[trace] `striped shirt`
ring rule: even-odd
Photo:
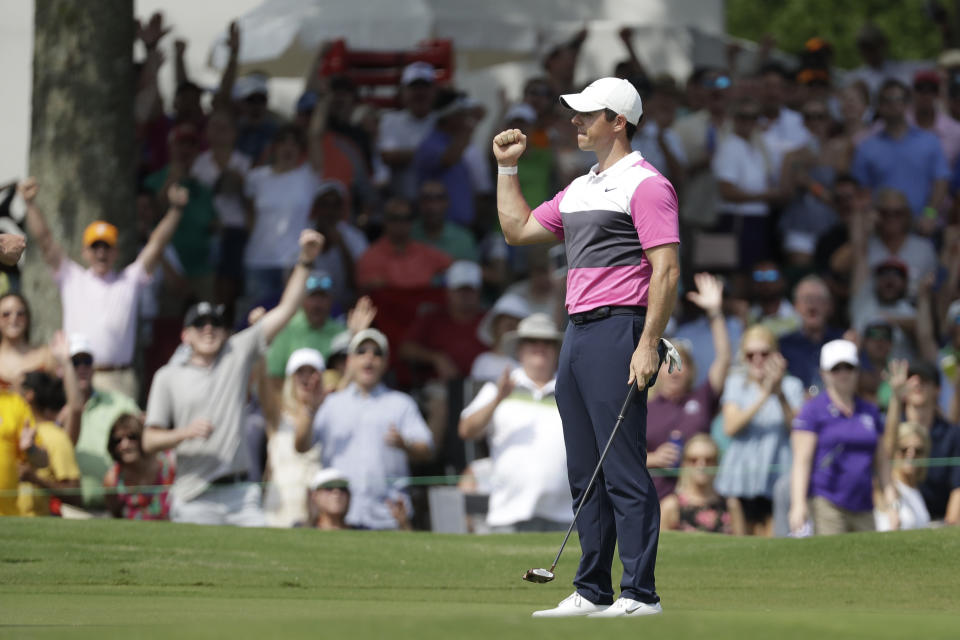
[[[597,164],[585,175],[576,179],[551,200],[543,203],[532,212],[540,224],[565,243],[568,270],[566,306],[568,313],[577,313],[608,305],[625,306],[646,306],[652,268],[643,249],[679,242],[678,203],[674,187],[638,152],[632,152],[602,172],[596,173]]]

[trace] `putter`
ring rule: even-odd
[[[523,580],[540,584],[552,581],[555,577],[554,570],[567,543],[580,513],[617,433],[638,390],[638,386],[635,382],[630,387],[613,429],[590,480],[582,497],[579,505],[556,556],[549,570],[542,568],[533,568],[526,571],[522,576]],[[662,338],[658,344],[659,361],[661,366],[667,356],[667,348]],[[648,388],[656,379],[659,368],[644,387]]]

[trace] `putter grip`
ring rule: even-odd
[[[638,386],[634,381],[630,386],[622,407],[618,416],[618,421],[622,421],[626,415],[630,405],[633,401],[638,390]]]

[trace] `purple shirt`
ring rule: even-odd
[[[680,431],[684,442],[698,433],[709,433],[712,420],[717,411],[719,398],[714,392],[708,379],[677,402],[659,395],[648,402],[647,415],[647,450],[651,452],[669,440],[672,431]],[[660,500],[675,490],[677,478],[657,476],[653,478]]]
[[[822,392],[804,405],[793,421],[793,429],[813,432],[817,438],[810,479],[809,495],[823,497],[838,506],[851,511],[860,512],[872,510],[873,468],[878,440],[883,431],[884,424],[876,406],[856,397],[853,415],[847,417],[834,405],[827,392]]]
[[[608,305],[629,306],[646,305],[649,281],[653,269],[643,250],[679,241],[678,204],[674,186],[635,150],[599,174],[595,164],[587,175],[579,177],[551,200],[543,203],[532,212],[539,223],[565,243],[568,268],[566,307],[570,314]]]

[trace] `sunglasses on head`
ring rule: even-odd
[[[71,361],[74,367],[87,366],[93,366],[93,356],[86,354],[79,354],[72,357]]]

